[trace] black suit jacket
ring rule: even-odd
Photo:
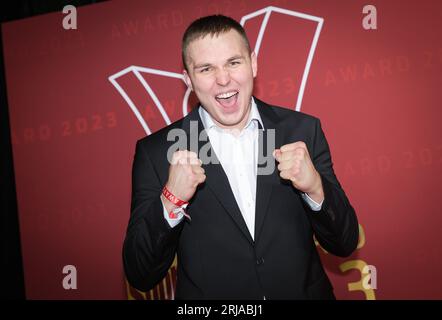
[[[318,119],[302,113],[268,105],[255,98],[264,126],[264,142],[267,129],[276,129],[276,148],[297,141],[304,141],[317,170],[321,175],[325,196],[321,211],[315,212],[311,210],[291,183],[280,178],[277,167],[271,175],[258,175],[257,180],[255,231],[255,242],[251,237],[231,189],[227,177],[220,164],[203,165],[207,177],[205,183],[199,186],[187,209],[192,221],[183,220],[178,226],[171,228],[164,217],[160,195],[168,177],[167,149],[175,142],[167,140],[167,133],[174,128],[181,128],[190,133],[190,121],[197,121],[199,130],[204,129],[196,107],[184,118],[157,132],[138,141],[133,164],[131,214],[123,249],[124,268],[129,283],[136,288],[145,291],[151,289],[164,277],[176,254],[178,258],[176,299],[271,299],[334,299],[333,289],[321,263],[313,238],[313,233],[325,251],[340,256],[348,256],[355,250],[358,240],[358,224],[356,215],[334,173],[329,148]]]

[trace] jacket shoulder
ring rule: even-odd
[[[254,97],[256,103],[260,105],[261,109],[266,109],[270,112],[267,113],[276,116],[280,124],[291,124],[295,123],[300,124],[311,126],[315,126],[320,120],[316,117],[305,113],[300,111],[296,111],[292,109],[280,106],[272,105],[264,102]]]
[[[292,120],[305,122],[316,123],[320,119],[316,117],[306,113],[299,111],[292,110],[281,106],[277,106],[269,105],[269,106],[276,114],[282,121],[294,121]]]

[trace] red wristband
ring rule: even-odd
[[[165,199],[167,199],[174,204],[180,207],[181,207],[186,204],[188,204],[188,202],[186,201],[184,201],[178,198],[169,191],[165,185],[161,193],[167,198]]]

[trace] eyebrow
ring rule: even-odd
[[[208,63],[203,63],[201,64],[196,65],[192,68],[195,70],[195,69],[199,69],[212,66],[212,64]],[[235,60],[242,59],[244,59],[245,58],[241,55],[236,55],[232,57],[231,56],[228,60],[227,58],[227,62],[231,62]]]
[[[240,59],[244,59],[245,58],[241,55],[236,55],[232,57],[227,60],[227,62],[229,62]]]

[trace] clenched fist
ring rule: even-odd
[[[193,196],[198,185],[204,182],[206,178],[204,169],[201,166],[201,162],[198,158],[196,153],[186,150],[182,151],[175,151],[172,157],[172,162],[169,168],[169,174],[166,186],[169,191],[178,198],[184,201],[189,201]],[[163,202],[169,211],[174,208],[173,204],[162,195]]]
[[[307,193],[311,198],[317,202],[321,202],[324,198],[324,194],[320,175],[315,168],[312,162],[305,143],[301,141],[300,141],[284,145],[279,149],[275,149],[273,155],[279,163],[277,168],[280,172],[280,177],[291,181],[294,187],[302,192]]]

